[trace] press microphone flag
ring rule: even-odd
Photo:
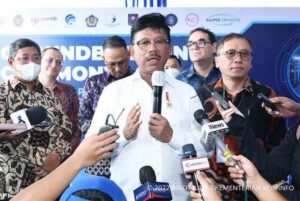
[[[25,124],[27,127],[27,129],[31,129],[32,128],[36,125],[41,123],[47,119],[47,112],[45,108],[41,106],[34,106],[34,107],[22,109],[15,112],[11,114],[10,115],[11,118],[13,123],[16,124]]]
[[[142,185],[138,188],[134,190],[134,195],[135,201],[168,201],[172,200],[171,190],[169,184],[165,182],[156,182],[156,176],[154,171],[152,167],[150,166],[144,166],[139,170],[140,181]]]

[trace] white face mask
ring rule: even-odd
[[[180,71],[174,68],[169,68],[164,71],[170,76],[174,78],[176,78],[176,76],[180,74]]]
[[[41,68],[42,67],[38,64],[31,62],[27,64],[19,64],[15,66],[19,76],[24,80],[27,81],[31,81],[35,80],[38,76],[40,72]]]

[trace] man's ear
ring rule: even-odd
[[[8,65],[12,68],[13,68],[13,58],[9,57],[7,61]]]
[[[134,55],[134,49],[132,45],[129,45],[129,56],[133,57]]]

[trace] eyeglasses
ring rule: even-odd
[[[21,62],[19,63],[25,64],[29,63],[31,61],[35,63],[39,63],[41,59],[42,58],[38,55],[34,55],[36,56],[28,56],[16,57],[15,60]]]
[[[121,60],[123,61],[115,62],[111,62],[105,63],[106,67],[109,68],[114,68],[118,66],[119,67],[123,67],[127,64],[127,60]]]
[[[204,39],[201,39],[197,41],[188,41],[188,43],[186,45],[188,49],[190,49],[195,46],[200,47],[198,48],[202,48],[207,44],[211,44],[211,42],[203,40]]]
[[[226,55],[229,60],[231,60],[236,59],[238,55],[240,56],[241,60],[248,61],[252,58],[252,52],[248,51],[240,51],[232,50],[228,50],[228,51],[221,53],[217,54],[217,56],[222,55],[222,54]]]
[[[141,50],[146,51],[151,47],[151,44],[154,44],[155,48],[159,49],[160,50],[164,49],[169,43],[169,40],[165,39],[157,39],[152,42],[148,40],[142,40],[138,41],[135,43]]]
[[[55,62],[55,65],[58,66],[62,66],[63,62],[62,60],[57,60],[53,58],[49,57],[51,58],[46,58],[45,60],[48,65],[53,64],[51,63]]]

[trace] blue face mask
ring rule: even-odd
[[[16,69],[15,70],[15,74],[16,74],[21,78],[26,81],[31,81],[35,80],[38,76],[40,72],[41,68],[42,67],[38,64],[31,62],[30,63],[24,64],[19,64],[15,65]]]

